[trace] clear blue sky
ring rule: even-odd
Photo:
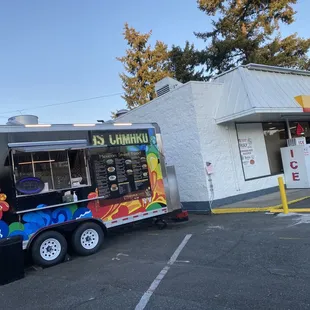
[[[0,3],[0,123],[5,123],[7,116],[18,114],[17,110],[29,109],[21,112],[39,115],[41,123],[54,123],[94,122],[98,119],[108,120],[112,111],[125,107],[121,96],[113,96],[84,102],[48,107],[36,108],[41,106],[122,92],[121,82],[118,75],[122,70],[122,66],[114,57],[123,55],[126,48],[122,35],[123,25],[126,21],[142,33],[153,29],[152,43],[159,39],[170,45],[183,45],[186,39],[195,43],[198,48],[202,48],[204,43],[195,39],[193,31],[210,30],[210,19],[197,9],[196,0],[158,0],[150,2],[143,0],[120,0],[116,1],[98,0],[55,0],[51,1],[29,0],[11,0]],[[310,0],[300,0],[295,10],[299,11],[294,25],[282,28],[283,36],[296,32],[301,36],[309,35],[309,22]]]

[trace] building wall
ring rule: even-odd
[[[201,149],[203,160],[211,162],[214,168],[214,173],[212,176],[212,181],[214,189],[214,200],[218,200],[218,204],[225,203],[235,200],[232,196],[245,194],[257,191],[265,190],[277,186],[277,176],[272,176],[251,180],[245,181],[241,161],[235,124],[231,123],[227,125],[217,125],[215,122],[215,117],[217,106],[220,103],[223,89],[220,84],[202,83],[192,82],[192,89],[198,129],[200,136]],[[260,164],[266,165],[265,161]],[[226,201],[221,200],[227,197]],[[252,130],[256,130],[255,125]]]
[[[222,100],[223,88],[221,83],[190,82],[160,97],[145,105],[134,110],[119,118],[118,121],[139,123],[156,122],[160,126],[163,139],[165,160],[167,165],[174,165],[176,169],[181,201],[191,203],[188,209],[205,210],[210,196],[214,201],[214,207],[255,196],[276,188],[278,176],[270,176],[246,181],[243,172],[235,123],[230,123],[226,125],[216,125],[215,120],[216,110]],[[212,176],[213,192],[205,170],[205,165],[207,161],[212,163],[214,170]],[[250,129],[248,133],[254,136],[262,133],[257,132],[257,126],[253,126],[252,133]],[[259,149],[263,150],[261,145]]]
[[[127,122],[143,123],[148,122],[156,122],[160,127],[162,133],[164,152],[166,164],[175,166],[178,181],[180,196],[182,202],[204,202],[208,201],[207,187],[201,150],[196,120],[196,113],[194,107],[191,87],[191,83],[187,83],[177,89],[157,98],[150,103],[136,109],[119,118],[118,121]]]

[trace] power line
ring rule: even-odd
[[[110,97],[121,95],[123,94],[123,92],[119,92],[119,93],[110,94],[93,97],[82,99],[75,100],[57,103],[44,105],[34,107],[30,108],[15,110],[4,112],[3,111],[0,115],[16,113],[17,112],[22,113],[20,112],[36,109],[38,109],[50,107],[57,106],[74,103],[83,102],[93,100]],[[5,116],[0,116],[1,117],[3,118]]]

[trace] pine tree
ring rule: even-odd
[[[217,19],[212,21],[213,30],[209,32],[199,33],[195,33],[197,37],[205,40],[208,44],[205,57],[210,63],[212,69],[212,73],[220,73],[239,65],[250,63],[256,63],[287,67],[291,67],[301,69],[308,69],[310,65],[307,53],[310,47],[310,40],[300,38],[295,34],[282,39],[279,30],[280,23],[291,25],[294,21],[295,12],[292,5],[296,4],[297,0],[197,0],[199,9],[203,11],[210,16],[219,15]]]
[[[122,80],[125,93],[123,97],[125,100],[129,109],[142,105],[156,97],[156,95],[154,87],[156,82],[170,75],[169,68],[169,53],[166,45],[162,41],[157,41],[153,50],[148,42],[152,32],[142,34],[131,27],[130,28],[126,22],[124,29],[124,37],[129,47],[126,51],[126,56],[116,58],[123,63],[126,73],[121,73],[120,76]]]
[[[310,70],[310,61],[307,55],[306,51],[308,51],[310,45],[309,42],[310,40],[304,40],[297,37],[297,34],[294,34],[282,39],[278,36],[274,39],[271,43],[267,44],[258,50],[255,55],[255,60],[249,62],[255,62],[263,64],[276,66],[283,67],[287,67],[297,69]]]
[[[185,47],[182,49],[181,47],[173,45],[170,51],[170,64],[171,62],[170,69],[172,74],[174,78],[180,82],[185,83],[189,81],[201,81],[205,80],[203,73],[204,73],[204,69],[198,69],[199,65],[201,65],[203,61],[201,52],[196,50],[195,49],[194,45],[186,41]]]

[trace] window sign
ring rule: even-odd
[[[136,131],[131,131],[125,132],[127,131],[104,132],[99,132],[93,131],[91,134],[91,140],[93,145],[98,146],[117,146],[136,145],[149,144],[150,140],[149,135],[147,130],[138,130]]]
[[[44,188],[44,183],[41,179],[33,177],[27,177],[20,179],[16,184],[16,188],[19,193],[24,194],[36,194],[41,192]]]
[[[241,138],[243,139],[239,139],[239,145],[241,157],[243,165],[247,167],[250,166],[250,167],[256,165],[255,159],[255,153],[253,145],[253,142],[251,138]]]
[[[246,180],[270,175],[270,171],[267,153],[263,129],[261,123],[248,123],[244,124],[236,124],[237,131],[239,151],[243,170],[245,179]]]

